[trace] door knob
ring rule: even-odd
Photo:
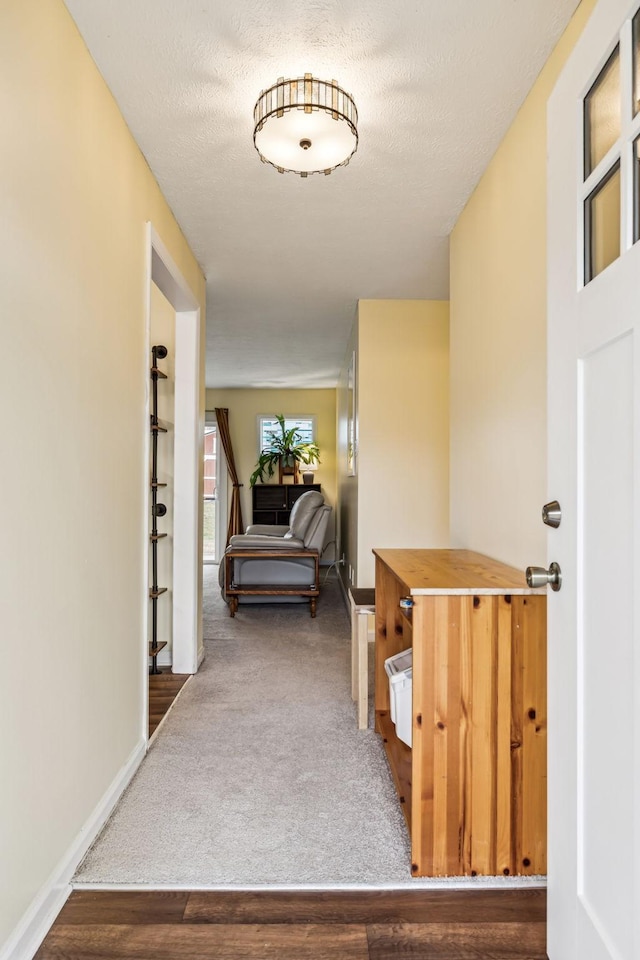
[[[530,588],[537,588],[550,585],[553,591],[557,591],[561,589],[562,579],[561,569],[558,563],[552,561],[548,570],[542,567],[529,566],[525,572],[527,584]]]

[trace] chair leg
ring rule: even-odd
[[[311,597],[310,600],[310,614],[312,618],[316,618],[316,597]]]

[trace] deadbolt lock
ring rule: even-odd
[[[544,505],[542,509],[542,517],[543,523],[551,527],[556,528],[560,526],[562,515],[560,504],[556,499]]]

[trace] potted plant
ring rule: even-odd
[[[262,450],[250,479],[250,485],[254,486],[258,480],[265,481],[265,472],[269,477],[273,477],[277,465],[279,472],[279,482],[282,482],[282,474],[292,474],[297,483],[299,463],[307,465],[316,462],[320,462],[319,449],[316,443],[302,441],[298,430],[294,427],[286,430],[285,419],[283,415],[276,415],[280,430],[271,432],[269,446]]]

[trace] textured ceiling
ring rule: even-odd
[[[208,283],[207,386],[334,386],[359,298],[446,298],[448,294],[448,234],[576,5],[578,0],[149,0],[65,0],[68,7],[205,272]],[[306,73],[337,81],[354,96],[359,113],[360,146],[349,167],[303,179],[260,163],[252,141],[252,111],[259,92],[279,78]]]

